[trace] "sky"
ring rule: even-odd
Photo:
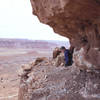
[[[37,40],[59,40],[63,41],[61,40],[67,41],[68,39],[64,37],[62,37],[59,35],[54,33],[52,29],[53,28],[51,28],[47,25],[40,23],[36,16],[32,15],[32,10],[30,2],[30,0],[0,0],[0,38],[21,38]]]

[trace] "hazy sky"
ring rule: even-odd
[[[36,39],[34,40],[38,39],[55,40],[67,40],[67,39],[56,34],[54,34],[53,30],[48,26],[40,23],[37,18],[38,17],[36,17],[32,15],[32,11],[31,7],[30,0],[0,0],[0,38],[21,38]]]

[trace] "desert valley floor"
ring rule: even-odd
[[[55,47],[63,45],[69,46],[68,44],[68,40],[67,42],[63,41],[62,42],[56,41],[51,41],[35,40],[19,39],[0,39],[0,100],[17,100],[18,95],[18,91],[20,82],[20,76],[19,78],[18,74],[20,71],[22,64],[28,64],[28,63],[33,61],[38,57],[52,57],[52,52]]]
[[[33,49],[35,50],[31,49],[16,49],[0,48],[0,100],[17,100],[18,92],[19,85],[20,81],[20,76],[19,78],[18,73],[20,69],[22,64],[26,64],[30,62],[31,61],[35,61],[33,60],[37,57],[45,56],[49,56],[50,54],[51,53],[47,50],[39,50]]]

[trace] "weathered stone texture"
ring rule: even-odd
[[[38,15],[39,20],[44,23],[47,24],[53,28],[55,32],[59,34],[69,38],[71,42],[71,44],[75,46],[78,50],[79,49],[82,47],[84,48],[84,55],[85,59],[97,67],[100,67],[100,60],[99,62],[100,56],[100,0],[31,0],[31,2],[33,10],[33,15],[34,13],[37,17]]]
[[[33,12],[39,19],[41,23],[47,24],[53,28],[55,32],[61,35],[69,38],[70,40],[71,45],[75,47],[73,58],[74,62],[73,66],[72,66],[68,68],[61,67],[56,68],[51,64],[44,65],[46,64],[42,62],[41,64],[36,66],[37,67],[32,68],[30,72],[26,72],[21,78],[21,83],[19,93],[19,100],[100,100],[100,0],[31,0],[31,1]]]
[[[97,71],[88,72],[84,70],[79,70],[77,66],[76,68],[75,65],[71,66],[67,68],[61,67],[57,67],[50,65],[52,64],[46,65],[43,62],[42,65],[34,66],[33,67],[30,72],[28,70],[26,74],[24,73],[21,78],[21,80],[19,92],[19,99],[17,100],[100,100],[100,72],[96,70]],[[23,71],[26,71],[24,68]]]

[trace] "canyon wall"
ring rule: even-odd
[[[40,49],[51,49],[56,47],[54,46],[58,46],[62,44],[60,43],[64,44],[61,40],[61,42],[58,43],[60,44],[57,44],[57,41],[51,41],[47,40],[49,41],[43,40],[35,40],[21,39],[5,39],[1,38],[3,39],[0,38],[0,48],[18,48],[22,49],[20,48],[25,49],[31,49],[35,48]]]
[[[74,64],[71,66],[67,68],[62,67],[58,67],[58,68],[52,65],[52,61],[49,60],[49,65],[46,60],[36,66],[34,66],[29,64],[23,69],[23,73],[21,76],[21,80],[19,92],[19,100],[100,100],[100,48],[100,0],[31,0],[31,1],[33,12],[39,19],[42,23],[46,24],[53,28],[53,29],[56,33],[69,38],[70,40],[71,45],[75,47],[74,53],[73,56]]]
[[[93,65],[90,67],[97,68],[95,69],[100,68],[100,60],[99,62],[100,56],[100,0],[31,0],[32,7],[33,11],[33,15],[34,14],[39,18],[40,22],[47,24],[53,28],[56,33],[69,38],[72,45],[76,47],[76,50],[80,50],[80,48],[83,48],[84,54],[83,53],[84,59],[85,59]],[[86,66],[88,67],[87,64]]]

